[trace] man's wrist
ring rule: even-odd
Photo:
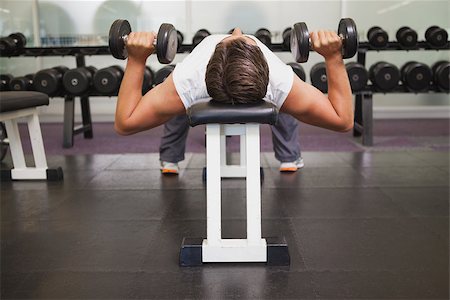
[[[340,52],[326,57],[325,56],[325,61],[328,65],[329,64],[343,65],[343,59],[341,54]]]
[[[147,58],[142,58],[130,56],[128,58],[128,63],[126,64],[133,66],[145,66]]]

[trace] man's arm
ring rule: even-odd
[[[335,32],[321,32],[310,34],[314,49],[324,57],[326,65],[328,84],[328,97],[311,85],[307,84],[295,76],[292,88],[283,105],[281,110],[292,115],[301,121],[309,124],[337,131],[349,131],[353,126],[353,121],[352,94],[350,85],[345,67],[341,54],[341,43],[340,39]]]
[[[129,35],[127,43],[128,59],[124,75],[119,92],[115,117],[115,131],[122,135],[128,135],[159,126],[167,121],[175,115],[185,113],[185,108],[177,92],[171,75],[162,83],[152,89],[144,96],[142,96],[142,89],[143,77],[146,61],[149,55],[154,52],[153,41],[155,37],[155,33],[140,33],[133,32]]]

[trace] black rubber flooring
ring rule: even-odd
[[[136,298],[159,299],[225,299],[232,298],[251,299],[356,298],[389,299],[394,298],[449,299],[449,153],[432,151],[381,151],[377,152],[304,152],[305,168],[294,174],[279,174],[272,152],[261,154],[266,178],[262,185],[262,216],[263,236],[286,236],[291,257],[291,267],[270,267],[260,263],[206,264],[201,267],[185,268],[177,266],[182,237],[204,237],[206,233],[205,187],[200,178],[205,154],[188,154],[179,177],[162,177],[158,168],[158,154],[128,154],[61,156],[48,156],[50,167],[62,166],[65,177],[64,182],[1,182],[1,298],[82,299],[131,299]],[[245,237],[245,185],[243,180],[223,180],[223,238]]]

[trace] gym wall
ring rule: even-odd
[[[282,31],[300,20],[306,22],[311,31],[322,28],[337,29],[338,20],[343,16],[353,18],[358,26],[360,41],[366,41],[367,30],[374,25],[380,26],[388,32],[390,40],[394,40],[397,29],[403,26],[409,26],[418,31],[419,40],[424,40],[424,32],[430,25],[437,25],[450,31],[450,14],[447,0],[397,1],[210,1],[145,1],[123,0],[90,1],[56,0],[1,0],[0,5],[0,35],[4,36],[17,31],[23,32],[27,38],[27,46],[39,46],[40,41],[48,42],[63,37],[76,37],[79,41],[79,45],[106,45],[108,31],[111,24],[117,18],[128,19],[134,31],[157,30],[161,22],[173,23],[184,35],[184,43],[191,43],[193,35],[198,29],[205,28],[212,33],[224,33],[237,26],[247,33],[252,34],[260,27],[267,27],[273,34],[272,41],[276,43],[282,42]],[[374,118],[435,118],[449,117],[450,98],[448,94],[422,93],[424,94],[374,94]],[[65,57],[44,57],[38,58],[26,57],[0,58],[0,67],[3,72],[19,76],[36,72],[41,69],[58,65],[64,65],[70,68],[75,68],[75,58],[71,56]],[[401,67],[406,61],[415,60],[431,65],[438,60],[450,60],[450,51],[370,51],[367,55],[366,68],[378,61],[384,60]],[[91,110],[94,121],[109,121],[113,120],[116,101],[115,97],[92,97]],[[43,121],[63,121],[63,98],[54,98],[49,106],[41,110]],[[125,66],[125,62],[114,59],[110,56],[86,56],[86,64],[101,68],[116,64]],[[309,82],[309,71],[311,66],[322,60],[318,54],[312,53],[308,62],[303,65]],[[153,55],[148,61],[148,65],[155,71],[162,67]],[[285,62],[293,61],[292,55],[288,52],[276,53]],[[176,56],[174,63],[182,60],[185,54]],[[346,61],[356,61],[355,57]],[[79,120],[79,106],[77,114]]]

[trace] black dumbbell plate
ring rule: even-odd
[[[307,61],[309,57],[310,41],[310,37],[308,29],[306,23],[302,22],[294,24],[293,28],[292,28],[290,40],[291,52],[293,54],[295,61],[301,63]]]
[[[358,36],[355,22],[349,18],[344,18],[340,20],[338,28],[338,34],[343,37],[343,41],[342,54],[344,59],[353,57],[356,53],[358,49]]]
[[[110,28],[109,35],[109,46],[111,53],[115,58],[125,60],[128,56],[128,54],[125,45],[123,37],[131,32],[131,27],[128,21],[123,19],[119,19],[114,21]]]
[[[177,51],[178,41],[178,36],[177,32],[175,28],[172,24],[164,23],[160,26],[157,37],[157,45],[156,43],[157,51],[157,56],[160,63],[167,64],[172,62],[175,56]]]

